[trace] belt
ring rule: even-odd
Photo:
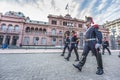
[[[73,43],[77,43],[75,42],[70,42]]]
[[[70,42],[66,42],[64,43],[68,43]]]
[[[89,41],[96,40],[96,38],[93,38],[89,39],[85,39],[85,41]]]

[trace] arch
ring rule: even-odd
[[[48,32],[47,31],[44,27],[43,32],[44,34]]]
[[[55,35],[56,33],[56,29],[52,29],[51,33],[52,31],[52,35]]]
[[[1,30],[4,31],[7,29],[6,23],[5,25],[4,22],[1,26]]]
[[[12,24],[9,24],[8,27],[8,32],[10,32],[14,30],[14,28]]]
[[[17,25],[15,25],[14,29],[16,32],[19,31],[19,26]]]
[[[12,45],[16,45],[17,43],[18,38],[19,40],[19,36],[13,36],[12,41]]]
[[[25,32],[30,32],[30,27],[26,27]]]
[[[66,31],[64,34],[65,37],[65,34],[69,34],[67,35],[70,36],[70,31]]]
[[[42,28],[39,28],[39,32],[42,33]]]
[[[34,27],[31,27],[31,32],[35,31],[34,30]]]
[[[38,31],[38,28],[35,28],[35,31]]]

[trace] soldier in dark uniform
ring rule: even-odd
[[[61,56],[65,56],[64,55],[67,47],[68,49],[68,51],[69,53],[69,49],[70,39],[67,33],[65,35],[64,47],[63,52],[61,55]]]
[[[82,68],[84,65],[86,61],[87,56],[90,50],[91,50],[94,55],[95,55],[97,62],[98,67],[97,68],[96,74],[101,75],[104,73],[103,68],[102,59],[101,55],[99,51],[99,47],[101,46],[102,42],[102,34],[99,30],[98,32],[98,25],[91,26],[91,23],[95,24],[94,23],[91,17],[86,17],[87,21],[86,22],[87,29],[85,35],[85,43],[83,51],[82,56],[78,64],[75,65],[75,64],[72,65],[80,71],[82,70]]]
[[[109,43],[106,38],[105,36],[103,43],[102,42],[103,50],[102,54],[104,55],[104,51],[106,48],[109,53],[110,56],[111,54],[111,53],[108,47],[109,47]]]
[[[65,58],[68,62],[70,57],[71,57],[71,53],[74,48],[75,55],[76,53],[76,57],[75,61],[79,61],[79,57],[76,47],[77,39],[77,35],[76,37],[75,31],[72,31],[72,33],[71,42],[69,43],[71,43],[70,46],[69,54],[67,54],[69,55]]]
[[[77,38],[76,47],[77,51],[78,50],[79,38]]]

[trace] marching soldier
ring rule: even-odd
[[[78,49],[79,39],[77,37],[76,46],[77,51]]]
[[[102,46],[103,46],[103,50],[102,54],[104,55],[104,51],[106,48],[109,53],[110,56],[111,54],[111,53],[108,47],[109,47],[109,43],[106,38],[105,36]]]
[[[91,50],[94,55],[95,55],[97,62],[98,67],[97,68],[96,74],[98,75],[102,75],[104,73],[103,68],[102,59],[101,55],[99,51],[99,47],[101,46],[102,42],[102,34],[99,30],[98,32],[98,25],[91,26],[91,23],[95,24],[94,23],[91,17],[86,17],[87,21],[86,22],[87,29],[85,35],[85,43],[83,51],[82,56],[78,64],[75,65],[75,64],[72,65],[80,71],[82,70],[82,68],[84,65],[86,61],[87,56],[90,50]],[[97,41],[96,39],[97,37]]]
[[[76,53],[76,57],[75,61],[79,61],[79,56],[76,48],[77,38],[77,34],[76,36],[75,31],[72,31],[72,36],[71,40],[70,44],[71,42],[70,47],[69,53],[68,56],[65,58],[68,62],[70,57],[71,57],[71,53],[74,48],[75,55]]]
[[[68,35],[69,34],[65,34],[65,39],[64,43],[65,43],[63,51],[64,52],[60,55],[63,56],[64,56],[66,49],[67,47],[68,49],[68,53],[69,51],[69,49],[70,39]]]

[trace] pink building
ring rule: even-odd
[[[64,16],[62,16],[48,15],[48,22],[44,22],[40,21],[30,20],[29,17],[25,17],[23,13],[19,12],[16,12],[10,11],[8,12],[7,12],[3,15],[4,14],[0,13],[0,45],[4,44],[5,43],[9,45],[10,46],[20,46],[20,44],[23,45],[49,45],[62,46],[63,44],[63,37],[65,32],[69,32],[70,31],[75,30],[82,41],[84,39],[82,39],[84,31],[83,25],[84,27],[84,20],[80,20],[80,19],[73,18],[68,14]],[[104,30],[106,32],[104,34],[108,35],[108,31]],[[82,42],[80,42],[81,44],[82,46]]]

